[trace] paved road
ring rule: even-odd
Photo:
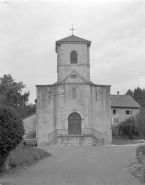
[[[46,158],[33,166],[28,167],[27,169],[23,169],[18,172],[14,174],[4,176],[1,183],[5,185],[140,185],[141,183],[136,180],[130,173],[127,168],[129,163],[132,159],[136,146],[105,146],[83,147],[58,147],[54,146],[52,147],[44,147],[48,152],[53,153],[51,157]]]

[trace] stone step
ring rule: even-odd
[[[97,139],[92,136],[57,136],[57,137],[49,142],[48,145],[49,145],[53,146],[51,145],[64,146],[94,146],[102,144],[97,140]]]

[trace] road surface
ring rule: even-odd
[[[136,146],[107,146],[73,147],[66,147],[50,146],[42,147],[53,155],[40,161],[36,164],[25,169],[22,169],[16,173],[8,175],[6,175],[1,179],[0,183],[3,185],[138,185],[142,184],[132,176],[128,170],[128,166],[133,157],[135,152]]]

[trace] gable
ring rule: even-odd
[[[73,71],[73,72],[66,77],[63,81],[63,83],[88,83],[81,75],[74,70]]]

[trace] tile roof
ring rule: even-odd
[[[23,120],[36,114],[37,113],[33,113],[29,115],[22,118],[22,120]]]
[[[129,95],[119,95],[119,98],[117,98],[117,95],[110,95],[111,101],[111,107],[115,107],[126,108],[126,107],[131,108],[141,108],[141,106]]]
[[[85,39],[72,35],[70,36],[69,36],[60,40],[56,41],[56,43],[65,42],[86,42],[90,44],[91,44],[91,41]]]
[[[85,39],[72,35],[70,36],[69,36],[60,40],[56,41],[56,47],[58,43],[59,44],[60,44],[64,42],[64,43],[69,42],[82,42],[86,43],[90,46],[91,45],[91,41]],[[57,46],[56,48],[56,53],[57,51]]]

